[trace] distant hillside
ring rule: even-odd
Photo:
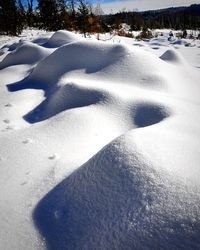
[[[179,7],[148,11],[138,12],[120,12],[112,15],[108,15],[104,16],[104,20],[111,26],[116,26],[122,23],[126,23],[130,25],[132,30],[138,30],[143,27],[154,28],[161,28],[184,29],[200,29],[200,4],[195,4],[188,7]]]
[[[199,16],[200,14],[200,4],[194,4],[188,7],[184,6],[178,7],[173,7],[162,9],[157,10],[145,11],[139,13],[143,13],[148,12],[151,13],[149,12],[165,13],[175,13],[185,11],[189,13],[192,13],[190,12],[195,11]]]

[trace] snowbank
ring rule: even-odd
[[[66,44],[70,43],[75,42],[80,39],[79,36],[74,34],[70,32],[61,30],[62,31],[58,31],[53,34],[46,43],[43,44],[44,47],[51,48],[59,47]]]
[[[199,236],[200,230],[200,187],[199,150],[200,146],[199,135],[200,127],[199,102],[200,98],[199,73],[200,62],[191,56],[198,54],[198,44],[194,47],[186,47],[182,44],[175,46],[164,36],[144,42],[126,38],[113,38],[106,42],[84,39],[77,35],[64,31],[48,33],[46,37],[38,37],[38,32],[28,33],[21,42],[15,38],[4,46],[0,52],[3,59],[0,64],[0,91],[1,95],[0,106],[0,177],[0,219],[1,223],[0,246],[4,249],[44,249],[150,249],[197,249],[200,244]]]
[[[0,64],[0,69],[14,65],[25,64],[33,64],[38,62],[42,59],[49,55],[50,53],[48,49],[43,48],[38,45],[34,44],[30,42],[23,42],[17,46],[17,48],[7,55]]]

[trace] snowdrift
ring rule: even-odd
[[[183,64],[183,65],[187,63],[185,62],[183,57],[178,53],[174,50],[170,49],[168,49],[160,58],[165,61],[170,62],[176,64]]]
[[[104,42],[92,39],[84,39],[77,35],[64,31],[58,31],[53,34],[49,33],[49,38],[41,38],[27,35],[27,41],[15,41],[3,46],[3,59],[0,65],[0,90],[1,96],[0,115],[2,119],[0,126],[0,188],[0,218],[1,222],[0,245],[3,249],[42,249],[196,249],[200,246],[200,185],[199,150],[200,146],[199,135],[200,127],[199,102],[200,98],[199,71],[189,66],[186,49],[197,53],[198,46],[189,49],[180,43],[179,50],[174,50],[166,36],[146,42],[134,42],[127,38],[120,42],[114,38],[110,41]]]
[[[51,249],[112,249],[150,249],[154,248],[165,249],[195,249],[200,243],[199,237],[200,225],[198,218],[200,214],[200,197],[192,187],[188,188],[181,179],[175,179],[166,169],[160,168],[155,168],[155,162],[141,153],[137,146],[130,139],[130,134],[125,137],[121,137],[109,144],[90,160],[57,186],[43,198],[34,211],[34,219],[42,234],[47,240],[47,246]]]
[[[165,84],[165,77],[160,75],[160,73],[165,67],[164,63],[155,56],[144,51],[123,45],[113,45],[100,43],[88,42],[83,41],[62,46],[38,63],[29,76],[23,81],[16,86],[16,84],[8,86],[10,90],[14,89],[15,90],[23,88],[22,85],[26,87],[31,83],[31,88],[42,88],[40,89],[54,88],[59,85],[59,81],[65,82],[69,78],[76,77],[92,80],[96,80],[108,82],[113,80],[117,83],[127,83],[145,87],[161,89],[166,87]],[[158,75],[158,67],[161,69]]]
[[[62,31],[58,31],[53,34],[48,41],[43,44],[44,47],[50,48],[54,48],[59,47],[66,44],[75,42],[80,39],[79,38],[78,36],[72,33],[67,31],[64,31],[60,30]]]
[[[0,69],[4,69],[3,68],[15,65],[26,64],[33,64],[38,62],[42,59],[49,55],[50,53],[48,50],[30,42],[24,42],[19,45],[18,45],[16,49],[11,52],[13,53],[8,54],[0,64]]]

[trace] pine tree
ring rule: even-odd
[[[89,9],[85,1],[83,0],[79,0],[78,15],[78,27],[83,33],[86,38],[86,33],[90,31],[90,26],[88,21],[89,15]]]
[[[26,24],[26,13],[23,5],[21,0],[18,0],[18,16],[17,14],[18,21],[18,25],[19,29],[23,29],[23,28]]]
[[[17,6],[15,0],[0,0],[0,32],[4,34],[12,35],[16,35],[20,33],[21,32],[21,28],[19,26],[18,13]]]
[[[27,25],[30,27],[34,26],[33,25],[33,0],[28,0],[28,4],[27,15]]]
[[[59,29],[69,29],[70,27],[69,12],[68,14],[67,7],[65,1],[66,0],[57,0],[57,4],[59,19]]]
[[[183,38],[187,38],[187,30],[183,30],[182,37]]]
[[[45,30],[55,31],[59,29],[59,15],[56,0],[38,0],[38,8],[40,17],[41,27],[42,28],[47,29]]]
[[[74,19],[76,14],[75,8],[75,4],[76,4],[75,0],[70,0],[69,4],[70,16],[72,16]]]
[[[77,30],[77,14],[75,9],[76,1],[77,0],[67,0],[68,5],[68,9],[69,19],[70,27],[68,27],[72,30]]]

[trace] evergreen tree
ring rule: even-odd
[[[19,29],[23,29],[23,28],[26,24],[26,13],[23,5],[21,0],[18,0],[18,17]]]
[[[75,9],[76,1],[77,0],[68,0],[68,9],[69,19],[70,27],[68,27],[72,30],[76,30],[78,29],[77,26],[77,14]]]
[[[47,29],[45,30],[55,31],[59,29],[59,15],[56,0],[38,0],[38,8],[40,17],[41,27],[42,28]]]
[[[78,15],[78,27],[81,32],[83,32],[83,33],[86,38],[86,33],[90,31],[90,26],[88,21],[89,15],[89,9],[85,1],[83,0],[79,0]]]
[[[187,32],[188,31],[184,30],[183,29],[182,38],[187,38]]]
[[[70,27],[69,12],[68,14],[67,7],[65,1],[66,0],[57,0],[57,4],[59,19],[59,29],[69,29]]]
[[[75,6],[76,3],[75,0],[70,0],[69,5],[69,12],[70,16],[74,17],[74,19],[76,15]]]
[[[21,27],[19,26],[18,13],[17,6],[15,0],[0,0],[0,32],[4,34],[12,35],[16,35],[20,33],[21,31]]]
[[[33,13],[33,0],[28,0],[28,4],[27,15],[27,25],[30,27],[34,26],[33,25],[33,18],[34,20]]]

